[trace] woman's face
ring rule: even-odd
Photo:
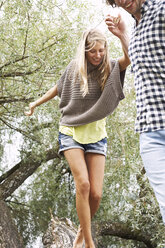
[[[99,65],[102,61],[105,54],[105,47],[103,42],[96,41],[96,44],[91,50],[86,53],[87,59],[91,64],[95,65]]]

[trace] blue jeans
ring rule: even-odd
[[[141,156],[143,161],[147,176],[151,185],[152,186],[155,193],[155,195],[159,204],[164,224],[165,224],[165,130],[157,130],[159,131],[149,132],[145,132],[141,134],[140,135],[140,150]]]

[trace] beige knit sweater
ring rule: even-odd
[[[76,83],[71,81],[71,76],[75,61],[73,60],[67,67],[65,71],[57,83],[58,94],[60,98],[60,102],[59,106],[61,113],[60,125],[71,126],[78,126],[93,122],[102,119],[110,114],[114,111],[118,104],[120,100],[124,99],[123,88],[124,79],[125,75],[125,71],[120,72],[119,65],[118,61],[111,61],[111,72],[108,79],[106,83],[103,91],[101,91],[100,86],[95,75],[97,75],[98,71],[96,66],[88,65],[88,86],[89,92],[84,98],[80,89],[80,83],[78,79]]]

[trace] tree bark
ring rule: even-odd
[[[127,225],[120,223],[112,223],[109,221],[105,222],[95,223],[92,224],[92,234],[95,244],[97,248],[102,248],[102,246],[99,242],[99,238],[105,236],[115,236],[123,239],[141,242],[142,246],[145,247],[143,246],[150,248],[156,248],[157,244],[151,241],[152,237],[148,235],[150,234],[140,232],[139,230],[131,230]],[[47,230],[42,240],[43,242],[44,248],[65,248],[63,247],[72,248],[73,246],[73,242],[75,238],[77,230],[74,225],[70,220],[66,219],[59,219],[56,217],[54,218],[52,217]]]
[[[17,228],[14,222],[13,221],[10,211],[6,203],[2,200],[0,200],[0,248],[22,248],[24,247],[22,239],[18,232]]]
[[[145,247],[152,248],[156,248],[157,246],[156,242],[153,242],[152,239],[151,235],[148,233],[143,233],[141,230],[131,229],[129,225],[121,223],[111,223],[110,221],[106,221],[108,222],[95,223],[95,229],[98,236],[114,236],[128,240],[138,241],[141,242],[147,246]]]
[[[64,248],[64,247],[68,248],[72,248],[73,246],[73,242],[75,238],[77,231],[77,230],[73,223],[68,219],[61,219],[52,216],[52,217],[47,230],[42,239],[42,240],[44,247],[45,248]]]
[[[51,149],[46,151],[45,156],[30,156],[30,154],[27,158],[16,165],[11,169],[3,175],[1,176],[0,181],[1,182],[0,187],[0,248],[22,248],[24,247],[23,242],[19,234],[16,226],[13,220],[11,215],[10,210],[5,202],[5,199],[11,195],[19,186],[21,186],[24,181],[35,172],[35,171],[42,163],[58,157],[58,155],[55,150]]]

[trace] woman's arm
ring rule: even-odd
[[[110,15],[107,16],[105,20],[106,23],[108,27],[109,31],[119,38],[121,43],[122,47],[124,53],[122,57],[118,59],[120,67],[120,71],[121,71],[125,70],[128,65],[130,64],[130,60],[128,55],[129,37],[126,28],[126,26],[120,14],[119,13],[118,17],[114,17]]]
[[[33,114],[35,107],[36,107],[50,100],[56,96],[58,94],[57,89],[57,85],[56,85],[49,90],[40,98],[33,102],[29,104],[29,109],[31,109],[27,112],[25,112],[25,115],[30,116]]]

